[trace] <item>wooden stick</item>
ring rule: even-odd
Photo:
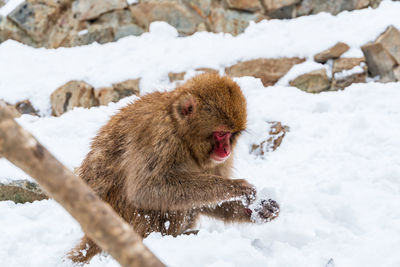
[[[108,204],[104,202],[93,192],[89,186],[76,176],[48,152],[34,137],[15,122],[8,108],[5,104],[0,102],[0,156],[4,157],[27,173],[36,180],[47,193],[59,203],[80,223],[83,230],[90,238],[104,250],[110,253],[122,266],[131,267],[147,266],[152,267],[166,266],[154,256],[142,242],[141,237],[134,232],[131,226],[124,221]]]

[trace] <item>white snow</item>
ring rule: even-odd
[[[277,85],[285,86],[289,86],[289,82],[293,80],[299,76],[316,70],[322,69],[326,69],[326,73],[331,76],[331,72],[332,70],[329,64],[321,64],[316,62],[312,60],[307,60],[307,61],[297,64],[290,69],[288,73],[281,78],[280,79],[277,83]]]
[[[139,3],[139,0],[127,0],[128,5],[136,4]]]
[[[352,68],[353,69],[345,70],[344,70],[340,72],[335,73],[334,76],[336,80],[340,80],[352,75],[357,74],[363,73],[364,71],[363,66],[365,66],[365,63],[363,62],[361,62],[361,64]]]
[[[55,88],[72,79],[82,79],[98,87],[127,79],[142,77],[141,85],[142,93],[158,90],[170,90],[175,85],[168,82],[167,73],[190,70],[185,79],[191,77],[198,66],[220,69],[241,60],[263,57],[284,57],[298,56],[308,58],[306,62],[294,68],[276,86],[264,87],[259,79],[248,77],[235,79],[242,88],[248,103],[248,130],[240,139],[235,155],[235,178],[245,178],[257,187],[259,199],[273,198],[281,205],[281,213],[276,221],[260,225],[225,225],[221,222],[206,218],[201,218],[199,235],[167,237],[154,233],[144,240],[145,244],[169,266],[240,266],[279,267],[283,266],[310,267],[354,266],[373,267],[377,266],[400,267],[400,151],[400,83],[377,83],[355,84],[342,91],[309,94],[288,86],[289,76],[309,71],[318,65],[310,63],[310,59],[317,53],[342,40],[353,48],[348,56],[358,55],[360,45],[376,38],[390,23],[400,28],[400,2],[384,1],[379,8],[340,13],[337,17],[325,14],[281,21],[275,20],[252,24],[245,33],[237,37],[222,34],[198,33],[190,37],[178,38],[176,30],[164,23],[152,23],[150,32],[138,37],[129,37],[104,45],[95,44],[73,48],[47,49],[34,49],[12,41],[0,44],[0,98],[13,102],[29,98],[44,114],[49,115],[49,96]],[[15,204],[9,201],[0,202],[0,265],[16,267],[73,267],[72,263],[65,259],[65,254],[77,243],[83,232],[75,220],[52,199],[28,204]],[[19,123],[34,134],[49,150],[71,170],[79,165],[89,148],[90,140],[111,115],[136,98],[132,97],[111,105],[87,109],[77,108],[57,118],[48,116],[41,118],[25,115],[18,119]],[[280,121],[291,128],[279,148],[261,158],[249,153],[252,143],[260,143],[270,130],[267,121]],[[0,164],[0,182],[31,178],[2,158]],[[95,256],[88,266],[118,267],[117,262],[107,255]]]
[[[6,16],[12,11],[19,5],[25,1],[23,0],[9,0],[5,1],[6,4],[2,7],[0,9],[0,15],[2,16]]]
[[[78,34],[79,35],[84,35],[88,33],[88,29],[84,29],[84,30],[79,31]]]
[[[236,79],[244,90],[249,106],[249,129],[240,141],[235,160],[235,177],[245,177],[258,188],[259,198],[274,198],[281,204],[281,213],[278,220],[264,225],[227,225],[208,219],[203,219],[198,236],[162,237],[158,234],[152,234],[145,242],[164,261],[171,266],[208,266],[224,264],[231,266],[323,266],[332,258],[338,266],[398,266],[400,259],[397,252],[400,242],[400,154],[397,150],[400,146],[400,87],[400,83],[382,84],[374,83],[354,85],[341,92],[332,92],[315,95],[302,92],[294,88],[277,86],[264,88],[259,80],[252,78]],[[0,202],[0,229],[12,229],[0,237],[0,251],[11,254],[3,259],[5,266],[22,266],[39,251],[47,251],[28,266],[71,266],[69,262],[62,262],[63,256],[81,235],[81,231],[67,214],[52,201],[29,203],[33,210],[28,210],[25,205],[16,205],[9,202]],[[122,103],[88,110],[76,109],[58,118],[34,118],[26,115],[18,121],[37,136],[56,156],[70,167],[77,166],[88,149],[89,139],[95,132]],[[266,128],[266,121],[278,120],[291,128],[278,150],[268,154],[264,160],[248,154],[250,146]],[[89,266],[118,266],[109,256],[95,258]],[[12,173],[14,167],[2,165],[1,169]],[[23,240],[21,233],[30,238]],[[50,231],[44,238],[43,231]]]

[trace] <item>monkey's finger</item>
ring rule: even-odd
[[[276,201],[272,200],[273,199],[270,199],[266,200],[262,200],[260,206],[254,210],[256,211],[258,215],[263,221],[268,222],[278,217],[280,210],[280,208]]]

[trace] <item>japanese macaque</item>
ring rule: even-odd
[[[193,232],[197,218],[202,214],[228,222],[252,222],[256,220],[267,222],[278,216],[279,207],[274,200],[265,200],[253,211],[247,206],[255,200],[256,189],[244,179],[230,179],[233,160],[232,154],[239,136],[246,127],[246,101],[239,86],[232,79],[214,74],[203,74],[195,77],[171,92],[155,92],[144,96],[122,109],[103,126],[92,142],[91,149],[78,170],[78,174],[102,199],[110,204],[126,221],[130,223],[138,234],[145,237],[152,232],[175,236]],[[76,262],[87,262],[102,250],[85,235],[77,247],[70,252],[69,257]]]

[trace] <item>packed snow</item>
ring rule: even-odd
[[[400,133],[400,83],[378,83],[354,84],[342,91],[309,94],[287,85],[288,81],[282,80],[277,86],[264,87],[259,79],[245,77],[235,79],[242,88],[248,102],[248,130],[240,139],[235,155],[235,178],[245,178],[257,187],[259,199],[273,198],[281,205],[281,213],[277,220],[266,224],[228,225],[203,217],[198,227],[201,231],[195,236],[163,237],[155,232],[143,241],[167,266],[221,267],[244,266],[292,267],[374,266],[396,267],[400,266]],[[400,26],[400,2],[384,1],[378,9],[368,9],[342,13],[335,17],[325,13],[291,20],[275,20],[253,23],[244,34],[234,37],[227,34],[198,33],[190,37],[178,38],[175,29],[164,23],[152,23],[150,32],[138,37],[129,37],[104,45],[94,44],[77,48],[35,49],[10,40],[0,44],[0,97],[11,103],[29,98],[45,117],[23,115],[17,122],[30,131],[62,162],[71,170],[78,166],[88,151],[91,139],[102,125],[120,108],[135,100],[135,97],[126,98],[117,103],[89,109],[77,108],[57,118],[50,116],[49,96],[54,89],[72,79],[82,79],[97,87],[128,79],[142,77],[140,86],[143,93],[159,90],[171,90],[175,85],[168,82],[167,72],[190,70],[185,78],[193,77],[195,67],[212,67],[220,70],[238,61],[262,57],[284,57],[298,56],[310,59],[317,53],[342,40],[352,47],[346,56],[360,56],[360,45],[373,40],[390,25]],[[64,256],[82,235],[79,224],[52,199],[24,204],[15,204],[9,201],[0,202],[0,265],[5,267],[46,266],[74,267]],[[290,127],[280,147],[262,158],[250,153],[251,144],[263,141],[269,130],[268,121],[279,121]],[[0,183],[17,179],[32,179],[4,159],[0,159]],[[89,266],[120,266],[108,254],[94,256]],[[306,62],[290,72],[298,74],[316,66]]]
[[[310,59],[306,61],[299,64],[294,65],[277,83],[277,85],[285,86],[289,86],[289,82],[293,80],[299,76],[307,73],[310,72],[321,69],[325,69],[327,74],[329,78],[330,77],[332,72],[332,64],[328,64],[331,62],[329,62],[325,64],[318,63]]]
[[[23,0],[6,0],[4,6],[0,8],[0,15],[5,16],[6,16],[11,12],[19,5],[25,1]]]
[[[352,75],[359,74],[363,73],[364,71],[363,66],[365,66],[365,63],[363,62],[361,62],[361,64],[352,68],[353,69],[345,70],[344,70],[340,72],[334,74],[334,76],[336,80],[340,80]]]

